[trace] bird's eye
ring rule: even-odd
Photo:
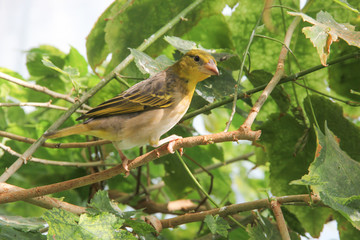
[[[197,55],[194,57],[194,61],[199,62],[200,61],[200,57]]]

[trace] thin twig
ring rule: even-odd
[[[243,160],[248,160],[248,158],[254,155],[254,152],[250,152],[250,153],[239,156],[228,160],[220,163],[216,163],[205,167],[203,168],[206,169],[208,171],[224,166],[228,165],[235,162]],[[194,170],[194,174],[197,174],[203,172],[203,169],[199,168]]]
[[[39,102],[33,102],[15,103],[0,103],[0,107],[6,107],[23,106],[28,106],[39,107],[55,109],[65,111],[69,110],[68,109],[68,108],[51,104],[51,99],[50,101],[45,103]],[[85,110],[76,110],[76,112],[81,113],[83,113],[81,114],[88,112]]]
[[[83,142],[63,143],[44,143],[40,146],[51,148],[85,148],[89,147],[102,145],[111,143],[111,141],[105,140],[99,140],[95,141]],[[30,138],[25,137],[10,133],[4,131],[0,131],[0,137],[5,137],[10,139],[19,141],[32,144],[32,143],[36,142],[36,139]]]
[[[120,72],[124,69],[133,61],[134,57],[130,54],[109,74],[103,79],[95,86],[86,93],[77,101],[57,120],[49,127],[48,131],[54,131],[58,129],[71,115],[74,112],[85,102],[103,87],[115,77],[115,73]],[[153,43],[170,29],[171,29],[188,13],[201,3],[204,0],[196,0],[189,5],[169,22],[143,42],[136,50],[143,51]],[[41,137],[25,151],[22,156],[15,161],[10,167],[6,169],[0,177],[0,182],[4,182],[22,166],[22,164],[47,140],[43,137]]]
[[[325,93],[321,92],[309,87],[297,82],[293,82],[296,84],[311,91],[327,97],[344,103],[350,106],[357,107],[359,107],[360,106],[360,102],[351,101],[347,100],[345,100],[329,95]]]
[[[274,200],[272,200],[270,206],[271,204],[271,208],[275,216],[277,224],[282,240],[290,240],[290,237],[286,223],[281,209],[281,206],[278,201]]]
[[[63,161],[49,160],[32,157],[27,161],[35,162],[47,165],[67,166],[76,167],[85,167],[104,166],[114,166],[118,164],[112,163],[104,163],[103,161],[85,162],[87,163],[75,162],[67,162]],[[1,143],[0,144],[0,148],[1,148],[10,154],[14,156],[19,157],[22,155],[13,150],[9,147]]]
[[[70,96],[58,93],[51,90],[43,86],[26,82],[26,81],[16,78],[4,73],[0,72],[0,78],[19,85],[24,87],[32,89],[36,91],[44,93],[52,97],[60,99],[63,99],[71,103],[75,103],[77,101],[70,97]],[[83,105],[83,107],[90,110],[92,108],[86,105]]]

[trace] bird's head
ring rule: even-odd
[[[181,78],[186,79],[191,82],[195,84],[213,75],[220,75],[216,65],[216,61],[213,56],[206,52],[202,50],[195,49],[188,51],[175,65],[174,63],[175,70]]]

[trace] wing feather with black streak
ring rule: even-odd
[[[77,120],[86,119],[93,119],[118,115],[130,113],[140,112],[152,109],[170,107],[174,102],[172,96],[167,93],[166,88],[167,88],[166,77],[171,77],[166,75],[168,71],[164,71],[159,73],[148,79],[138,83],[132,87],[125,91],[119,95],[103,103],[79,117]]]

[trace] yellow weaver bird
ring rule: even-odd
[[[215,60],[211,55],[204,51],[200,50],[190,50],[177,62],[163,71],[149,78],[134,85],[119,95],[101,104],[79,117],[77,120],[86,119],[84,123],[79,124],[53,132],[46,132],[43,137],[50,138],[57,138],[75,134],[81,134],[94,136],[112,141],[121,156],[123,168],[128,172],[127,159],[121,151],[122,150],[147,144],[156,147],[168,142],[168,150],[173,153],[173,143],[182,137],[175,135],[160,140],[161,136],[177,124],[186,112],[190,104],[197,83],[213,75],[219,75]]]

